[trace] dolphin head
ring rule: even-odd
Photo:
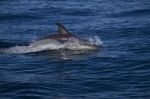
[[[95,50],[100,48],[100,45],[91,43],[89,40],[87,40],[74,36],[72,37],[70,37],[68,42],[65,43],[67,48],[69,48],[73,50]]]

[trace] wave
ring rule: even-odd
[[[12,19],[10,20],[19,19],[29,19],[27,20],[32,19],[32,20],[35,19],[40,19],[41,17],[33,15],[32,14],[28,15],[26,13],[18,14],[14,14],[11,13],[7,14],[0,14],[0,20],[5,20]]]
[[[113,17],[127,17],[132,16],[130,17],[134,16],[132,17],[137,16],[135,17],[140,16],[144,16],[149,15],[150,11],[150,9],[135,9],[137,10],[126,11],[118,13],[115,14],[115,13],[110,16]]]

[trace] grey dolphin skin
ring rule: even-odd
[[[101,48],[99,47],[101,46],[96,44],[92,44],[87,40],[83,39],[74,35],[70,32],[69,31],[68,29],[61,24],[60,23],[56,23],[56,24],[58,28],[58,30],[56,34],[51,35],[44,37],[38,41],[37,40],[37,44],[36,43],[32,45],[40,45],[39,44],[40,41],[40,44],[45,44],[45,42],[50,44],[49,47],[52,43],[52,45],[58,45],[57,48],[53,48],[56,49],[61,49],[59,48],[63,49],[76,50],[93,50]]]

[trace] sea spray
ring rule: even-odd
[[[102,45],[103,43],[99,36],[91,36],[93,37],[90,36],[88,40],[90,43],[90,44],[95,45]]]

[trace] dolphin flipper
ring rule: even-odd
[[[60,23],[56,23],[56,24],[58,28],[58,33],[61,34],[70,34],[70,33],[67,28],[66,28],[61,24]]]

